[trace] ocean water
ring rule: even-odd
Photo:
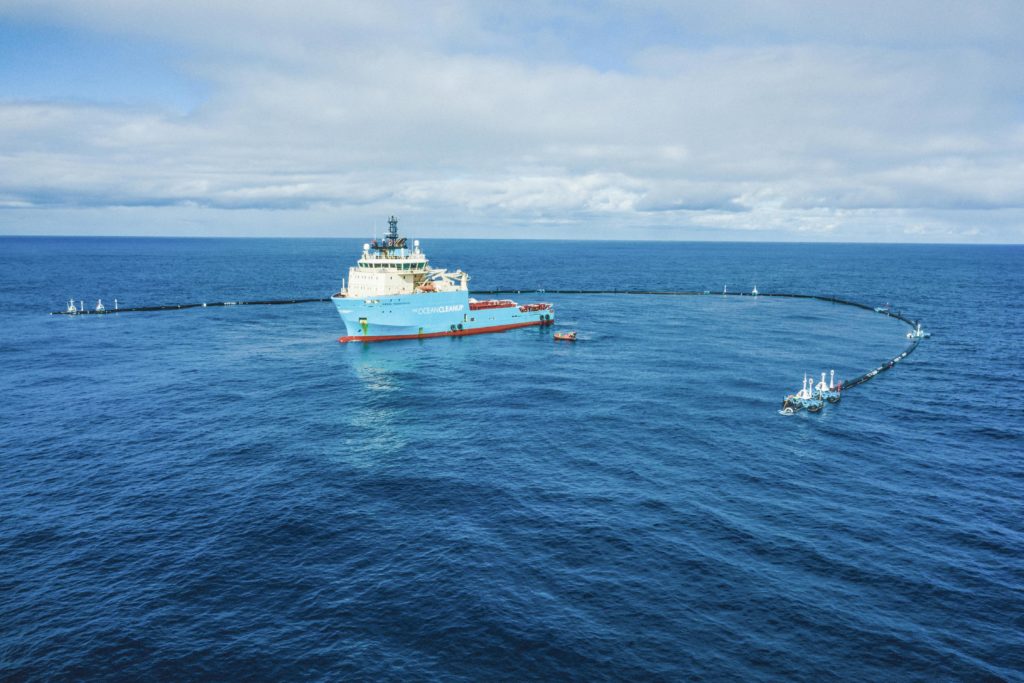
[[[344,328],[330,304],[207,309],[70,318],[46,315],[72,297],[126,306],[203,301],[327,296],[357,256],[360,240],[234,240],[3,238],[0,243],[0,679],[495,680],[1024,680],[1024,353],[1024,247],[736,244],[425,240],[434,264],[470,271],[474,288],[652,288],[815,292],[897,307],[934,334],[906,360],[816,415],[779,416],[778,403],[810,373],[860,374],[904,349],[906,326],[882,315],[821,302],[723,297],[521,295],[555,303],[560,329],[579,329],[578,344],[554,343],[550,329],[361,346],[336,343]]]

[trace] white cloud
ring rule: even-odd
[[[223,226],[222,210],[272,209],[281,231],[307,229],[313,215],[333,211],[340,223],[403,209],[436,226],[467,212],[504,227],[567,223],[621,237],[641,226],[706,237],[708,230],[761,232],[764,237],[874,239],[895,234],[960,236],[972,240],[1021,241],[1024,228],[1004,219],[979,228],[977,211],[1024,212],[1024,129],[1019,108],[1024,76],[1011,56],[1021,53],[1005,24],[1020,13],[1013,4],[991,3],[974,13],[941,2],[937,13],[869,4],[863,12],[799,2],[782,3],[770,14],[756,4],[697,10],[657,3],[603,6],[628,21],[676,21],[681,38],[649,44],[606,35],[629,58],[613,70],[570,55],[603,35],[564,35],[565,52],[530,53],[545,16],[559,15],[559,6],[532,5],[540,19],[512,16],[502,6],[471,3],[429,4],[130,3],[110,1],[95,3],[8,3],[7,14],[117,35],[139,36],[182,46],[181,69],[209,84],[209,99],[189,114],[103,103],[0,101],[0,219],[11,225],[17,212],[64,221],[74,207],[151,207],[151,215],[189,206],[191,219]],[[577,9],[568,19],[583,28],[597,20]],[[705,39],[699,48],[686,41],[696,31]],[[508,19],[505,33],[495,28],[498,18]]]

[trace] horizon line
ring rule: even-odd
[[[842,241],[820,240],[753,240],[731,239],[654,239],[641,237],[574,238],[530,237],[441,237],[428,235],[414,237],[419,239],[471,241],[529,241],[552,242],[643,242],[666,243],[780,244],[880,245],[900,246],[1024,246],[1024,242],[940,242],[864,241],[848,240]],[[212,239],[255,240],[286,240],[303,239],[352,240],[366,239],[359,236],[326,236],[304,235],[289,236],[273,235],[260,236],[246,235],[135,235],[73,234],[55,233],[53,234],[1,234],[0,238],[36,239],[53,238],[128,239],[177,239],[200,240]]]

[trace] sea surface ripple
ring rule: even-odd
[[[335,289],[358,252],[359,240],[236,240],[1,238],[0,243],[0,458],[0,677],[12,679],[495,680],[1024,680],[1024,405],[1019,392],[1024,376],[1024,247],[1002,247],[427,240],[424,246],[436,265],[469,270],[474,288],[616,288],[804,291],[894,305],[934,333],[909,358],[818,415],[778,416],[779,401],[809,373],[859,374],[904,349],[906,326],[878,314],[820,302],[761,298],[522,295],[555,303],[560,328],[579,329],[578,344],[553,343],[550,329],[362,346],[335,343],[344,328],[330,304],[206,309],[69,318],[45,315],[71,297],[122,305],[325,296]]]

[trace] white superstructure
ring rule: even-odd
[[[414,241],[411,251],[406,245],[406,238],[399,237],[397,231],[397,219],[390,217],[388,235],[380,243],[364,244],[362,253],[356,265],[350,268],[347,282],[335,296],[347,298],[359,298],[467,290],[469,275],[459,270],[450,273],[443,269],[430,268],[428,259],[421,249],[418,240]]]

